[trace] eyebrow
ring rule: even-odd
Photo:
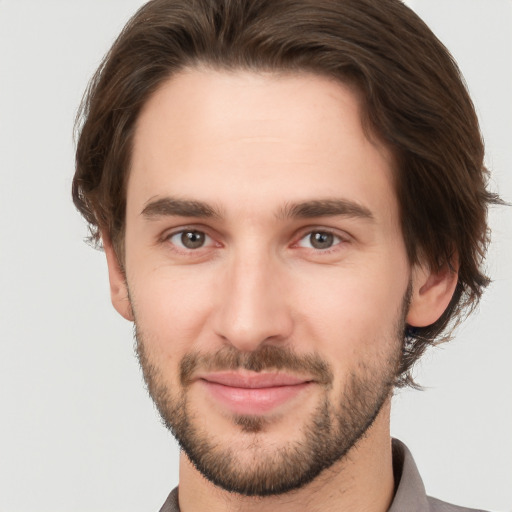
[[[341,216],[364,219],[372,221],[375,220],[371,211],[367,208],[353,201],[342,199],[324,199],[320,200],[314,200],[295,203],[288,203],[278,212],[278,218],[286,219],[287,218],[309,218],[333,216]]]
[[[371,220],[375,220],[372,212],[367,208],[353,201],[342,199],[321,199],[292,203],[288,203],[277,212],[276,219],[281,220],[295,218],[305,219],[318,217],[341,216]],[[170,197],[164,197],[148,202],[143,208],[141,215],[150,220],[162,217],[174,216],[200,218],[222,218],[220,210],[209,204],[201,201],[182,199]]]
[[[221,218],[220,212],[214,207],[204,202],[192,200],[187,200],[169,197],[164,197],[147,203],[140,214],[148,219],[153,219],[161,217],[174,216],[202,218]]]

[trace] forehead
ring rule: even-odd
[[[145,202],[159,196],[180,196],[219,204],[224,208],[253,209],[270,208],[286,201],[300,201],[320,198],[346,196],[357,202],[378,202],[373,207],[387,209],[395,202],[392,174],[393,159],[390,151],[378,142],[369,140],[361,124],[360,101],[355,91],[348,86],[314,74],[280,74],[242,71],[228,72],[205,69],[187,69],[169,79],[150,98],[141,112],[136,127],[128,188],[128,208],[135,204],[139,209]]]

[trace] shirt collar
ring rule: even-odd
[[[393,439],[392,445],[393,451],[393,467],[395,478],[397,485],[394,499],[388,512],[402,512],[414,510],[416,512],[429,512],[429,506],[424,485],[414,460],[408,448],[399,440]]]

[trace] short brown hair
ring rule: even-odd
[[[411,264],[422,261],[434,269],[458,265],[458,283],[450,305],[438,321],[425,328],[406,328],[402,363],[397,385],[413,384],[409,370],[428,345],[448,338],[446,331],[475,306],[489,280],[481,270],[488,243],[487,207],[500,200],[486,189],[488,174],[483,162],[484,148],[475,111],[458,68],[448,51],[416,14],[398,0],[155,0],[144,5],[127,24],[91,80],[77,118],[78,139],[73,194],[74,203],[89,223],[92,241],[100,242],[100,230],[110,238],[122,263],[126,194],[125,188],[136,121],[142,107],[157,88],[179,70],[203,64],[218,69],[241,69],[273,71],[312,72],[356,85],[363,98],[363,122],[368,133],[377,136],[396,156],[396,190],[400,208],[403,235]]]

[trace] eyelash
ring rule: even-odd
[[[326,255],[341,249],[339,246],[350,242],[349,235],[344,236],[334,231],[327,228],[309,228],[300,232],[300,238],[295,238],[296,241],[291,244],[291,248],[296,249],[302,248],[320,255]],[[174,251],[184,254],[198,253],[202,249],[206,249],[212,246],[222,247],[221,244],[215,241],[214,237],[210,236],[206,230],[195,227],[185,227],[173,232],[167,233],[162,237],[162,242],[167,243],[172,246]],[[212,242],[208,245],[202,245],[196,249],[181,247],[178,244],[171,242],[171,239],[179,235],[183,236],[186,233],[196,233],[204,236]],[[331,247],[323,249],[319,249],[312,247],[303,247],[299,244],[308,237],[311,237],[314,233],[331,236],[336,240]]]
[[[315,252],[315,254],[326,255],[336,251],[340,249],[339,246],[349,242],[348,237],[343,237],[338,233],[328,229],[324,228],[316,228],[314,229],[310,229],[306,232],[301,233],[301,237],[291,246],[299,248],[303,246],[299,245],[302,241],[310,237],[314,234],[328,235],[334,238],[334,242],[330,247],[323,249],[316,248],[312,247],[302,247]]]
[[[170,244],[173,248],[176,251],[183,254],[189,254],[195,252],[199,252],[200,249],[204,249],[205,245],[200,246],[196,249],[181,247],[175,243],[170,240],[175,237],[180,235],[182,236],[187,233],[194,233],[202,235],[214,243],[210,245],[216,245],[220,247],[220,244],[216,243],[213,237],[208,234],[206,230],[195,227],[185,227],[173,232],[167,233],[162,237],[162,242]]]

